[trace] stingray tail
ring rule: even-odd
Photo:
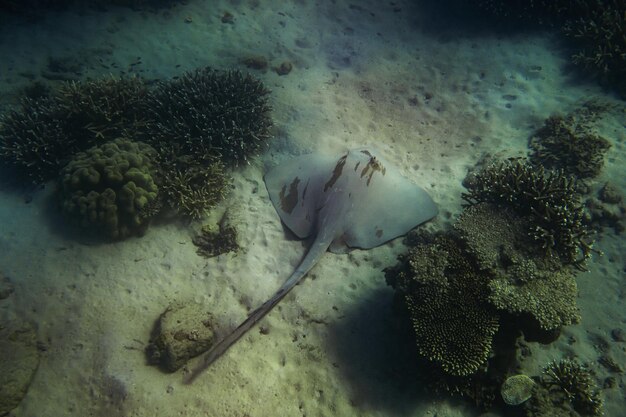
[[[198,376],[220,357],[249,330],[276,306],[285,296],[309,271],[313,267],[328,248],[330,242],[318,242],[316,239],[309,251],[298,267],[289,278],[279,289],[273,296],[256,309],[236,328],[228,335],[212,347],[205,355],[202,362],[186,376],[184,382],[188,384],[192,383]]]

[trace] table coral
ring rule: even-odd
[[[148,227],[150,216],[145,214],[147,209],[151,211],[158,198],[158,189],[153,177],[154,173],[153,160],[156,155],[155,150],[142,142],[133,142],[127,139],[117,139],[103,145],[93,147],[86,151],[78,153],[61,171],[61,181],[60,194],[63,212],[69,217],[78,221],[81,226],[93,232],[102,233],[112,238],[123,238],[133,234],[142,234]]]
[[[487,296],[486,282],[472,263],[467,260],[457,242],[449,235],[440,235],[431,242],[419,245],[402,257],[399,266],[386,271],[387,280],[399,293],[408,312],[415,334],[415,340],[419,354],[439,366],[450,375],[470,375],[484,365],[491,351],[492,339],[498,329],[498,316],[494,309],[486,302]]]
[[[580,318],[576,302],[578,292],[573,269],[560,263],[555,259],[547,259],[539,255],[542,247],[528,235],[528,226],[532,221],[517,214],[513,211],[502,209],[492,204],[481,203],[466,208],[455,223],[454,228],[466,244],[469,251],[475,254],[482,269],[488,271],[491,276],[487,285],[489,289],[488,299],[497,309],[518,315],[527,314],[538,323],[539,327],[544,330],[557,330],[562,326],[578,322]]]

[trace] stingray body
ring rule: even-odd
[[[437,207],[426,191],[411,182],[369,149],[357,149],[338,156],[311,154],[298,157],[281,164],[269,171],[264,178],[271,201],[284,224],[300,238],[314,237],[311,247],[294,272],[273,296],[250,314],[246,320],[207,353],[201,366],[193,372],[191,379],[217,359],[262,318],[304,277],[328,249],[334,252],[344,252],[352,248],[373,248],[404,234],[437,214]]]

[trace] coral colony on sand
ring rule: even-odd
[[[483,0],[472,2],[449,0],[451,6],[468,12],[479,13],[481,18],[490,17],[498,24],[511,26],[515,21],[523,26],[535,25],[552,27],[558,29],[567,41],[572,63],[586,73],[598,80],[604,85],[615,90],[622,96],[626,96],[626,2],[621,0]]]
[[[60,181],[59,194],[64,213],[76,220],[86,230],[116,239],[143,233],[153,218],[164,206],[185,217],[198,218],[222,199],[229,180],[226,170],[245,162],[262,148],[270,136],[271,121],[268,100],[269,92],[259,80],[238,71],[217,71],[207,67],[183,74],[180,78],[161,82],[152,88],[141,78],[107,78],[90,81],[68,82],[51,92],[43,91],[34,97],[24,97],[20,106],[0,116],[0,163],[14,171],[20,181],[41,184],[53,179]]]
[[[585,188],[579,183],[600,172],[608,145],[606,139],[585,133],[572,122],[581,119],[569,116],[558,120],[558,129],[553,128],[555,118],[548,119],[545,126],[533,135],[534,151],[530,159],[518,158],[491,161],[469,174],[464,181],[467,191],[462,196],[467,205],[449,230],[435,233],[416,233],[407,240],[409,251],[399,257],[398,265],[386,270],[387,283],[394,288],[399,309],[413,335],[417,353],[426,361],[432,373],[433,386],[464,395],[487,408],[497,402],[498,392],[508,405],[523,405],[527,416],[580,415],[601,415],[602,401],[592,375],[581,365],[569,360],[549,365],[538,385],[523,374],[509,380],[515,367],[516,341],[520,336],[549,343],[557,338],[562,327],[580,321],[576,276],[585,266],[593,252],[591,220],[583,202]],[[548,151],[554,145],[558,150]]]

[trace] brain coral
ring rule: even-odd
[[[387,281],[399,291],[407,308],[415,334],[415,339],[419,353],[430,361],[438,365],[449,374],[459,376],[472,374],[484,365],[491,351],[492,339],[498,329],[498,316],[494,309],[486,302],[487,292],[485,280],[466,257],[456,241],[450,235],[438,235],[432,242],[419,245],[411,249],[402,259],[399,267],[387,270]]]
[[[133,234],[142,234],[148,226],[150,216],[158,210],[158,189],[153,177],[153,159],[156,153],[154,149],[144,143],[131,141],[127,139],[117,139],[104,145],[92,147],[85,152],[78,153],[61,171],[61,185],[60,190],[63,212],[71,218],[78,220],[81,226],[95,232],[104,234],[112,238],[123,238]]]

